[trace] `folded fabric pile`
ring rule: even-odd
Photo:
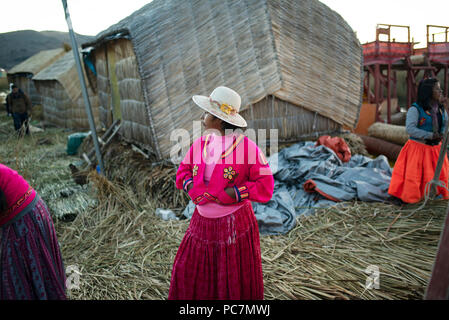
[[[271,156],[268,160],[275,179],[275,188],[272,200],[265,204],[253,203],[254,211],[259,224],[260,234],[285,234],[294,227],[298,216],[313,214],[316,208],[333,206],[342,201],[349,201],[357,199],[361,201],[375,201],[382,202],[389,199],[388,190],[392,173],[392,170],[385,156],[380,156],[375,159],[360,155],[352,155],[349,161],[343,162],[333,150],[323,145],[316,146],[315,142],[300,142],[282,150],[278,153]],[[191,201],[182,214],[190,218],[194,210],[194,206]]]

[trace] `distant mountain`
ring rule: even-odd
[[[39,32],[32,30],[23,30],[21,31],[17,31],[5,33],[0,33],[0,68],[9,69],[27,59],[37,53],[43,50],[53,49],[62,47],[64,42],[70,44],[69,32],[45,31]],[[76,34],[76,38],[78,45],[91,40],[95,37]]]

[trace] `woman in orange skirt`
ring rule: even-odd
[[[439,156],[443,134],[447,124],[448,116],[446,111],[442,103],[443,99],[442,92],[439,81],[434,78],[429,78],[421,81],[418,90],[418,101],[411,106],[407,113],[406,126],[406,130],[410,138],[402,149],[395,164],[388,193],[406,203],[416,203],[420,201],[424,198],[426,190],[430,190],[430,185],[426,189],[426,185],[433,179]],[[439,180],[444,184],[446,188],[438,186],[437,189],[437,196],[444,199],[449,199],[449,192],[447,191],[448,177],[448,159],[445,157]]]

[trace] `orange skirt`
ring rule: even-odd
[[[427,145],[413,140],[408,140],[401,150],[393,170],[391,181],[388,192],[389,194],[398,198],[407,203],[416,203],[423,199],[425,195],[425,188],[427,183],[433,179],[440,151],[441,144],[434,146]],[[447,188],[448,182],[448,160],[446,155],[444,160],[440,176],[440,180]],[[441,187],[437,187],[437,195],[441,195],[445,199],[449,199],[449,192],[445,189]]]

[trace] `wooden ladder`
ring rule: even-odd
[[[119,131],[121,127],[121,123],[119,119],[113,122],[113,123],[106,131],[102,136],[98,138],[98,141],[100,145],[100,152],[104,150],[110,143],[114,137]],[[91,167],[96,157],[95,152],[95,148],[92,148],[89,152],[85,153],[82,154],[82,156],[86,164],[85,163],[84,169]]]

